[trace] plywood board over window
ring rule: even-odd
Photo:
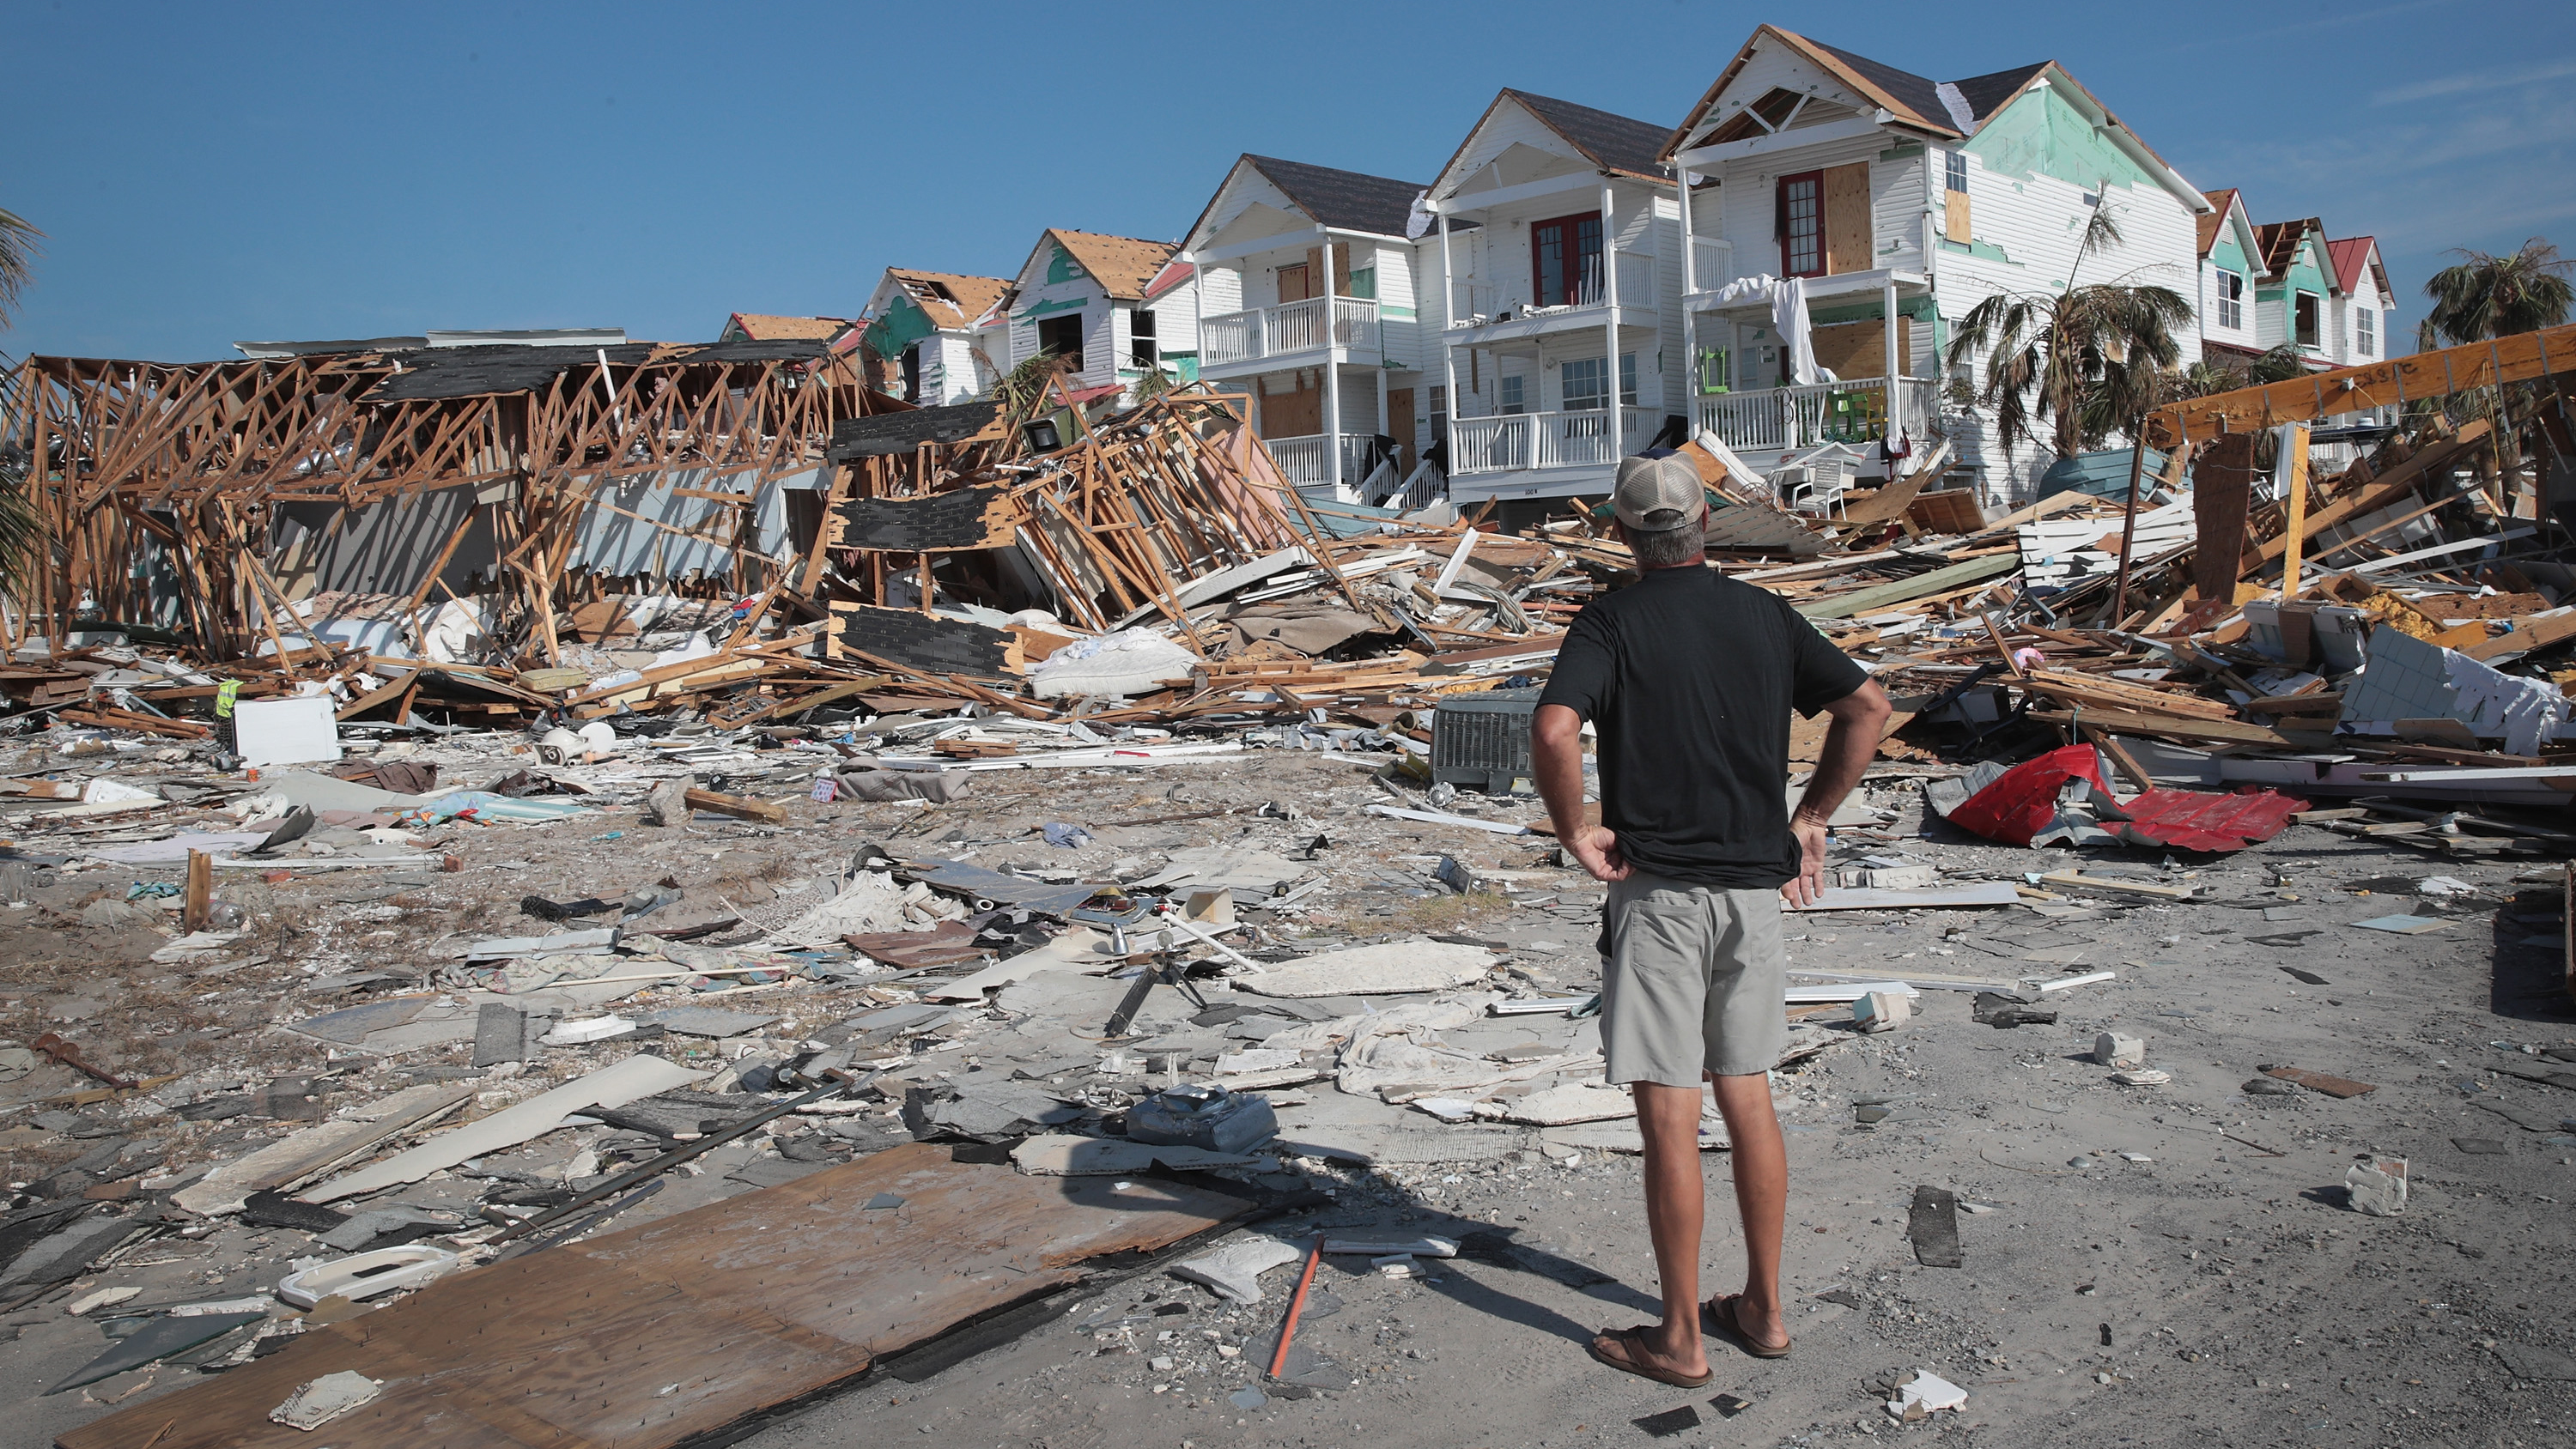
[[[1310,384],[1305,373],[1298,372],[1287,378],[1273,377],[1263,379],[1257,433],[1263,439],[1309,437],[1323,432],[1322,390]]]
[[[1884,350],[1884,323],[1878,319],[1814,327],[1810,335],[1817,363],[1843,380],[1883,377],[1886,372]],[[1901,370],[1911,356],[1911,318],[1900,315],[1898,322],[1898,355]]]
[[[1825,269],[1828,276],[1871,269],[1873,257],[1869,163],[1862,162],[1825,169],[1822,174],[1824,207]]]

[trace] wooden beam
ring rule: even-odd
[[[2535,332],[2400,357],[2365,366],[2336,369],[2279,382],[2174,403],[2149,415],[2149,440],[2159,447],[2169,448],[2231,432],[2241,432],[2449,395],[2466,389],[2534,379],[2576,369],[2576,322]]]

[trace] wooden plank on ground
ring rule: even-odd
[[[964,1322],[1079,1280],[1086,1259],[1163,1248],[1242,1215],[1249,1201],[1159,1178],[1029,1178],[1007,1166],[954,1163],[945,1145],[909,1144],[628,1230],[460,1272],[365,1316],[307,1332],[283,1351],[65,1433],[57,1449],[313,1449],[314,1437],[266,1418],[300,1385],[329,1372],[359,1371],[384,1382],[379,1399],[329,1424],[332,1449],[564,1449],[578,1445],[657,1449],[700,1438],[772,1407],[851,1382],[878,1359],[925,1342]],[[868,1210],[880,1192],[902,1199],[900,1208]]]
[[[1813,599],[1793,606],[1798,613],[1811,619],[1829,617],[1864,617],[1902,604],[2011,573],[2020,566],[2017,551],[1976,558],[1885,584]]]

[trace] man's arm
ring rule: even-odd
[[[1789,903],[1801,907],[1812,904],[1823,890],[1822,871],[1828,836],[1827,821],[1861,778],[1876,751],[1892,707],[1882,688],[1872,679],[1849,694],[1823,707],[1832,720],[1815,770],[1792,818],[1792,830],[1801,847],[1800,874],[1781,889]]]
[[[1587,825],[1584,818],[1584,795],[1580,733],[1583,720],[1576,710],[1563,705],[1541,704],[1534,714],[1531,757],[1539,791],[1547,806],[1560,843],[1595,879],[1607,882],[1626,878],[1632,869],[1617,850],[1615,833],[1606,827]]]

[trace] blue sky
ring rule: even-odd
[[[1503,85],[1674,123],[1764,19],[1939,80],[2057,58],[2199,187],[2242,186],[2258,221],[2321,215],[2333,235],[2378,234],[2411,332],[2423,280],[2455,245],[2507,250],[2536,233],[2576,246],[2576,5],[2403,3],[2305,11],[2218,4],[1432,5],[1153,6],[528,4],[115,6],[4,0],[0,84],[14,121],[0,159],[0,203],[49,233],[19,324],[0,350],[179,360],[231,356],[232,340],[363,336],[455,327],[621,326],[638,339],[711,340],[729,311],[850,314],[887,264],[1007,275],[1048,224],[1174,240],[1244,150],[1411,179],[1428,178]]]

